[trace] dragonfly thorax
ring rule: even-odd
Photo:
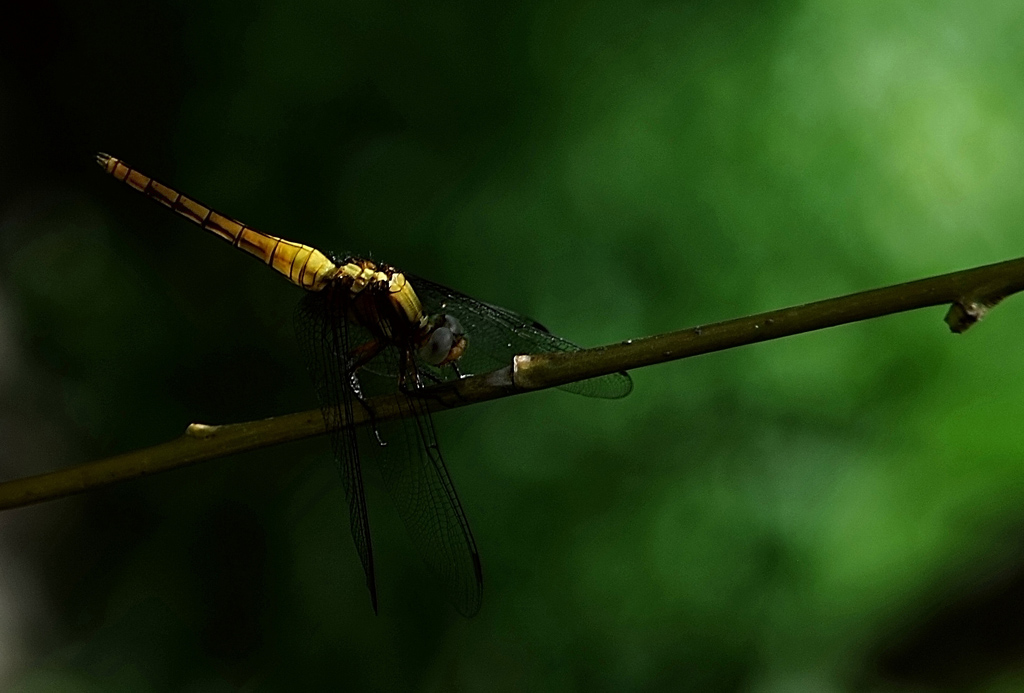
[[[416,353],[424,362],[436,367],[453,363],[461,357],[466,348],[467,342],[464,330],[458,319],[449,314],[427,315],[411,283],[403,273],[388,265],[379,265],[365,258],[349,258],[338,266],[334,280],[351,297],[347,317],[369,329],[376,337]]]
[[[350,258],[334,269],[333,279],[342,282],[352,294],[359,294],[369,286],[373,286],[391,292],[399,292],[405,283],[404,275],[385,265],[377,266],[371,261],[366,259]]]

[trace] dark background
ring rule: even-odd
[[[290,321],[301,292],[253,261],[102,174],[91,159],[101,149],[261,230],[335,251],[364,253],[537,318],[565,337],[593,346],[1020,256],[1024,158],[1024,11],[1020,3],[752,2],[522,3],[226,2],[39,3],[0,24],[0,478],[13,479],[171,440],[191,421],[225,424],[315,407]],[[1023,304],[1014,297],[965,336],[949,336],[936,308],[642,370],[628,400],[595,401],[550,391],[439,414],[438,433],[484,558],[485,602],[478,617],[464,621],[444,602],[376,482],[368,490],[378,563],[381,615],[373,615],[350,537],[340,484],[324,438],[289,444],[0,515],[0,688],[16,691],[424,690],[1009,691],[1024,689],[1024,409]]]

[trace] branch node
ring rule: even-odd
[[[210,438],[216,434],[220,427],[216,425],[209,425],[198,423],[191,423],[187,428],[185,433],[187,436],[202,440]]]
[[[1006,296],[1005,292],[985,294],[976,293],[965,297],[951,304],[944,319],[951,331],[958,334],[964,332],[980,320]]]

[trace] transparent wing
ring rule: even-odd
[[[472,616],[480,609],[482,594],[482,572],[478,552],[466,517],[442,457],[426,401],[402,397],[397,399],[404,415],[399,419],[375,425],[385,446],[378,444],[371,435],[359,435],[350,427],[331,431],[331,442],[340,464],[350,511],[353,537],[363,563],[375,610],[376,596],[371,548],[359,456],[360,451],[377,464],[385,485],[407,530],[426,563],[441,578],[449,600],[463,616]],[[344,365],[351,350],[371,339],[368,331],[344,320],[347,291],[330,296],[330,290],[304,296],[299,309],[298,330],[325,417],[334,428],[339,424],[338,410],[350,417],[356,404]],[[360,371],[360,383],[366,396],[397,395],[401,356],[397,348],[390,345],[367,365],[378,377]]]
[[[348,375],[345,371],[346,356],[353,346],[343,304],[348,292],[332,292],[327,289],[317,293],[308,293],[300,303],[296,316],[296,328],[298,339],[310,373],[324,417],[330,428],[330,440],[339,468],[348,505],[351,531],[364,571],[373,609],[377,613],[377,599],[371,539],[357,439],[353,427],[340,427],[342,413],[350,421],[354,411],[354,398],[348,383]]]
[[[509,365],[513,356],[523,354],[579,351],[581,347],[551,333],[540,323],[509,310],[483,302],[449,288],[407,273],[409,278],[427,313],[432,315],[449,313],[459,320],[467,334],[468,346],[459,363],[460,369],[469,374],[484,372]],[[625,397],[632,389],[632,381],[627,373],[621,372],[561,386],[560,389],[586,396],[611,399]]]
[[[375,459],[385,485],[412,540],[424,560],[441,581],[448,599],[463,616],[474,616],[481,607],[483,580],[479,555],[465,514],[439,448],[433,422],[425,401],[414,396],[397,398],[403,413],[402,419],[380,423],[379,432],[386,446],[368,445],[368,453]]]

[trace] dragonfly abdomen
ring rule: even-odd
[[[97,156],[97,162],[111,175],[242,250],[258,258],[297,285],[311,291],[321,291],[338,271],[337,266],[321,252],[310,246],[289,241],[260,232],[242,223],[221,214],[209,207],[141,173],[115,157],[100,152]]]

